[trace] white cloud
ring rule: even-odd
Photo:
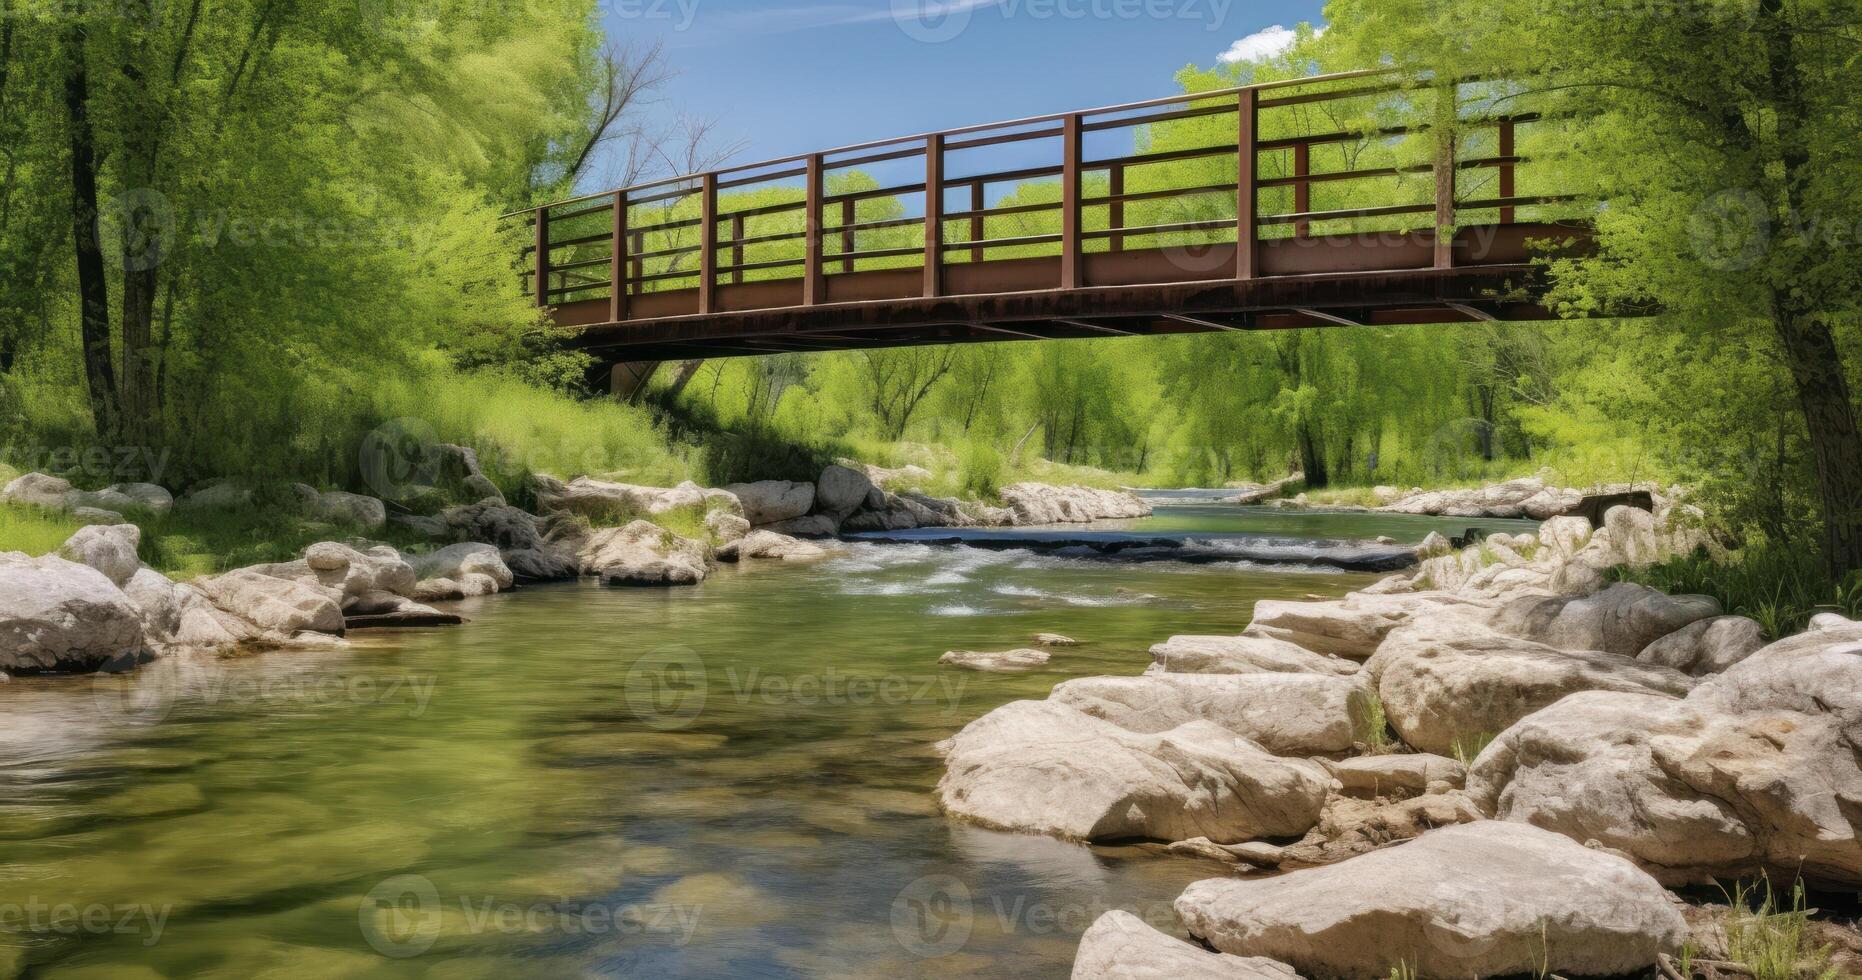
[[[1297,35],[1295,31],[1278,23],[1240,39],[1233,43],[1228,50],[1218,56],[1219,61],[1226,64],[1255,61],[1278,56],[1290,50],[1297,41]],[[1320,28],[1314,35],[1324,34],[1324,28]]]

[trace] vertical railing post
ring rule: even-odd
[[[857,245],[857,233],[853,227],[857,218],[856,201],[850,197],[841,201],[840,213],[841,241],[841,251],[846,257],[841,260],[841,271],[848,274],[855,270],[855,261],[851,256]]]
[[[1516,134],[1514,120],[1506,119],[1499,123],[1499,140],[1498,155],[1504,160],[1499,169],[1499,196],[1504,200],[1511,200],[1516,194],[1516,166],[1509,160],[1516,155]],[[1499,221],[1502,225],[1515,223],[1516,218],[1516,208],[1509,206],[1500,208]]]
[[[1083,284],[1083,254],[1081,232],[1081,193],[1083,153],[1082,140],[1082,117],[1078,114],[1069,114],[1065,119],[1063,135],[1061,263],[1060,289],[1077,289]]]
[[[1458,116],[1455,87],[1451,84],[1438,88],[1435,130],[1436,142],[1434,173],[1436,186],[1434,216],[1436,230],[1434,246],[1434,267],[1438,269],[1452,268],[1454,263],[1453,244],[1456,216],[1456,143],[1455,130]]]
[[[986,221],[982,213],[986,206],[985,182],[979,178],[971,183],[971,193],[970,208],[972,215],[970,219],[969,240],[974,243],[985,241]],[[972,245],[970,252],[971,263],[981,263],[985,257],[985,249],[980,245]]]
[[[614,193],[611,247],[610,280],[610,322],[621,322],[626,319],[628,310],[627,279],[628,206],[626,192],[622,190]]]
[[[707,314],[714,311],[717,261],[716,230],[717,214],[717,182],[715,173],[706,173],[701,178],[700,257],[699,314]]]
[[[820,302],[824,294],[822,260],[823,244],[823,200],[824,192],[823,157],[818,154],[810,155],[807,163],[806,180],[805,253],[803,295],[803,306],[813,306]]]
[[[1311,212],[1311,184],[1309,180],[1301,179],[1294,184],[1294,211],[1303,214]],[[1310,163],[1311,149],[1309,144],[1301,143],[1294,147],[1294,176],[1298,178],[1306,178],[1310,176]],[[1300,220],[1295,223],[1295,238],[1307,238],[1310,233],[1310,221]]]
[[[535,281],[534,285],[536,302],[539,307],[548,307],[549,301],[550,248],[549,213],[548,205],[536,209],[535,230]]]
[[[742,214],[732,214],[730,223],[732,240],[732,269],[730,278],[733,284],[741,284],[744,280],[744,262],[745,246],[741,243],[745,235],[745,219]]]
[[[1258,111],[1256,89],[1243,89],[1238,96],[1237,260],[1236,279],[1253,280],[1258,275],[1257,232],[1257,133]]]
[[[1111,199],[1108,205],[1108,226],[1112,231],[1108,247],[1111,252],[1121,252],[1124,248],[1125,237],[1119,229],[1124,228],[1125,218],[1124,202],[1120,199],[1124,193],[1125,183],[1125,172],[1123,164],[1113,164],[1109,171],[1109,195]]]
[[[933,297],[942,294],[942,244],[944,147],[945,139],[941,133],[927,137],[925,149],[926,165],[924,217],[924,296]]]
[[[643,278],[645,274],[645,264],[639,253],[645,252],[645,233],[638,229],[630,231],[631,245],[631,269],[632,277],[637,280]]]

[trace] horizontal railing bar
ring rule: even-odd
[[[720,190],[743,186],[748,186],[801,176],[806,176],[807,171],[805,167],[789,169],[772,173],[750,175],[729,180],[720,180],[717,185]]]
[[[596,259],[564,263],[551,263],[549,269],[553,273],[611,263],[612,256],[604,256]]]
[[[1257,183],[1258,188],[1273,188],[1306,184],[1355,180],[1397,176],[1408,174],[1433,172],[1434,164],[1421,164],[1402,167],[1374,168],[1351,171],[1340,171],[1260,179]]]
[[[697,187],[680,188],[651,195],[636,196],[632,191],[628,192],[628,202],[630,206],[645,205],[692,196],[700,192],[701,188]]]
[[[1089,239],[1106,238],[1115,236],[1138,237],[1150,235],[1212,230],[1232,230],[1237,226],[1233,217],[1229,218],[1148,226],[1128,227],[1080,232],[1081,237]]]
[[[1457,161],[1457,169],[1479,169],[1521,165],[1530,162],[1528,157],[1517,155],[1473,158]]]
[[[920,245],[910,247],[857,251],[823,252],[824,261],[840,262],[923,254],[924,250]]]
[[[858,201],[924,192],[925,184],[920,183],[834,195],[824,196],[823,200],[824,204],[834,204],[849,201]]]
[[[983,249],[1059,243],[1063,236],[1059,234],[1040,235],[943,243],[941,247],[948,250],[984,248]]]
[[[1211,115],[1235,113],[1238,106],[1232,102],[1228,104],[1196,107],[1153,114],[1145,116],[1083,124],[1081,128],[1083,132],[1096,132],[1181,119],[1204,117]]]
[[[1099,197],[1083,197],[1081,203],[1087,206],[1120,203],[1130,203],[1149,200],[1217,193],[1224,193],[1234,195],[1239,193],[1237,184],[1232,181],[1219,184],[1205,185],[1185,188],[1135,192]]]
[[[609,241],[612,237],[612,231],[606,231],[596,234],[559,241],[551,241],[548,247],[552,249]],[[525,254],[532,252],[536,249],[534,244],[526,247]]]
[[[945,144],[946,152],[1019,142],[1035,139],[1056,138],[1064,135],[1064,127],[1055,127],[1046,129],[959,141],[952,141]]]
[[[986,185],[991,184],[1027,180],[1052,176],[1062,176],[1064,169],[1060,164],[1050,166],[1034,167],[1011,171],[1001,171],[988,174],[970,175],[961,177],[947,178],[945,182],[946,187],[958,187],[971,185],[980,182]]]
[[[823,227],[823,233],[836,232],[853,232],[877,230],[905,227],[921,227],[925,224],[923,218],[896,218]]]
[[[697,226],[703,224],[703,219],[698,217],[658,223],[648,225],[633,225],[628,229],[630,234],[648,234],[658,231],[672,230]]]
[[[1353,88],[1329,92],[1321,92],[1259,100],[1256,107],[1261,110],[1322,102],[1367,97],[1432,87],[1433,82],[1406,82]]]
[[[1208,147],[1201,147],[1084,161],[1080,164],[1083,170],[1108,169],[1112,167],[1132,167],[1213,156],[1232,155],[1238,152],[1237,147],[1232,145],[1217,145]]]
[[[613,205],[611,200],[606,203],[562,214],[550,214],[549,219],[552,224],[569,221],[582,217],[612,210]]]
[[[672,247],[668,248],[630,253],[627,258],[631,259],[642,260],[687,254],[700,251],[703,245],[696,244],[688,246]]]
[[[1543,195],[1541,196],[1515,197],[1461,202],[1457,202],[1456,209],[1469,211],[1480,210],[1489,210],[1508,207],[1524,207],[1577,202],[1583,199],[1576,195]]]
[[[698,278],[701,274],[700,270],[694,269],[685,271],[675,270],[667,272],[628,277],[625,281],[629,284],[641,284],[671,279]]]
[[[548,292],[553,295],[587,291],[595,289],[612,287],[612,282],[608,280],[598,280],[561,287],[551,288]]]
[[[1433,212],[1436,208],[1433,203],[1412,205],[1400,205],[1318,212],[1299,212],[1259,217],[1258,224],[1271,225],[1371,217]]]
[[[824,160],[824,170],[833,170],[918,156],[922,156],[925,150],[921,147],[909,148],[874,154],[842,160]]]
[[[795,201],[755,207],[732,211],[721,211],[718,215],[719,219],[735,218],[750,218],[797,210],[806,210],[807,203],[805,199],[799,199]]]
[[[948,222],[966,219],[995,217],[1054,210],[1058,210],[1064,206],[1061,202],[1050,202],[1023,205],[1005,206],[975,210],[945,212],[944,217]]]
[[[720,249],[727,248],[750,246],[806,238],[809,234],[807,230],[746,237],[741,239],[721,240],[716,244]]]
[[[806,260],[802,258],[771,260],[733,265],[719,265],[716,270],[721,273],[756,271],[766,269],[799,265],[805,264]]]
[[[1413,126],[1384,127],[1375,130],[1355,132],[1338,132],[1306,136],[1300,136],[1258,141],[1257,152],[1271,152],[1297,148],[1301,146],[1314,146],[1406,135],[1426,131],[1428,126]]]

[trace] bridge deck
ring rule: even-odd
[[[1377,73],[1355,73],[1204,93],[888,140],[662,181],[517,212],[534,234],[523,274],[535,298],[580,346],[613,363],[921,344],[1341,325],[1544,318],[1531,258],[1544,240],[1580,246],[1588,232],[1569,196],[1521,192],[1520,133],[1543,120],[1535,114],[1481,115],[1460,90]],[[1125,140],[1111,156],[1095,146]],[[1413,122],[1420,104],[1433,122]]]

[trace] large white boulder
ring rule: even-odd
[[[943,665],[991,673],[1011,673],[1027,671],[1046,665],[1051,660],[1051,654],[1044,650],[1030,649],[1017,649],[1008,651],[950,651],[942,655],[938,662]]]
[[[570,512],[609,522],[663,514],[678,510],[704,511],[710,509],[741,514],[743,508],[735,496],[719,491],[708,491],[689,480],[671,488],[648,487],[581,477],[568,483],[540,486],[537,495],[538,508],[541,513]]]
[[[0,671],[13,674],[83,672],[134,665],[144,654],[145,642],[140,615],[134,605],[108,577],[93,568],[54,556],[30,558],[18,553],[0,554]]]
[[[138,554],[141,537],[140,528],[131,524],[115,525],[93,525],[82,528],[75,533],[60,547],[58,554],[65,559],[88,566],[102,573],[115,585],[120,587],[130,580],[142,566]]]
[[[1150,516],[1152,507],[1133,493],[1074,486],[1061,487],[1025,482],[1002,487],[1000,495],[1015,525],[1031,525],[1073,523],[1089,523],[1099,520],[1136,518]]]
[[[145,483],[121,483],[96,491],[73,491],[65,496],[64,505],[71,509],[90,508],[118,513],[130,510],[142,510],[163,515],[172,509],[175,500],[168,490],[157,485]]]
[[[1358,673],[1362,666],[1356,661],[1315,653],[1293,643],[1268,637],[1242,636],[1174,636],[1152,647],[1150,652],[1157,670],[1164,673],[1189,674],[1301,673],[1345,675]]]
[[[1316,763],[1278,758],[1213,723],[1195,722],[1161,734],[1137,734],[1053,701],[1019,701],[995,709],[940,745],[948,767],[937,789],[947,812],[997,829],[1083,840],[1147,839],[1173,841],[1204,837],[1218,843],[1301,835],[1316,822],[1332,781]]]
[[[1231,675],[1184,675],[1162,674],[1139,677],[1091,677],[1067,681],[1054,689],[1050,699],[1137,733],[1162,733],[1195,721],[1210,721],[1278,755],[1305,756],[1345,752],[1366,739],[1365,712],[1371,689],[1365,679],[1334,675],[1271,673]]]
[[[74,492],[70,482],[64,479],[36,472],[22,475],[9,482],[4,490],[0,490],[0,501],[12,504],[62,510],[68,508],[67,497]]]
[[[836,464],[827,467],[817,479],[814,506],[819,512],[833,516],[837,521],[843,520],[864,505],[874,485],[864,472]]]
[[[1687,924],[1661,885],[1626,859],[1588,848],[1560,835],[1519,824],[1481,822],[1437,830],[1412,841],[1330,866],[1259,879],[1231,878],[1191,884],[1175,904],[1189,931],[1225,953],[1282,960],[1308,977],[1379,980],[1401,964],[1415,976],[1436,978],[1517,975],[1614,975],[1638,973],[1654,965],[1661,953],[1677,954],[1688,937]]]
[[[1337,600],[1305,601],[1262,600],[1256,603],[1252,622],[1244,634],[1281,640],[1317,653],[1362,660],[1373,655],[1390,631],[1421,616],[1460,612],[1484,615],[1491,603],[1443,592],[1422,592],[1410,594],[1388,595],[1352,594]]]
[[[314,585],[303,581],[276,577],[251,569],[241,569],[218,576],[202,579],[195,583],[217,607],[265,630],[285,635],[306,632],[340,635],[345,629],[341,608],[342,592],[338,589]]]
[[[769,530],[756,530],[741,538],[721,546],[717,551],[719,561],[732,562],[749,559],[796,561],[811,560],[825,557],[828,552],[818,545]]]
[[[1607,690],[1678,697],[1691,690],[1694,680],[1678,671],[1637,662],[1632,658],[1594,651],[1560,649],[1504,635],[1473,622],[1453,617],[1430,617],[1392,633],[1365,668],[1374,677],[1387,719],[1406,743],[1425,752],[1451,754],[1477,736],[1495,736],[1523,718],[1577,691]]]
[[[1648,645],[1636,656],[1639,661],[1680,670],[1697,677],[1721,673],[1766,646],[1762,626],[1755,621],[1742,616],[1723,616],[1699,620]]]
[[[815,503],[816,484],[771,480],[744,484],[732,484],[724,488],[741,502],[744,515],[754,526],[765,526],[802,517],[810,513]]]
[[[1444,793],[1463,788],[1466,780],[1466,766],[1454,759],[1431,754],[1388,754],[1351,758],[1336,762],[1326,761],[1322,763],[1345,792],[1374,797],[1400,794]]]
[[[1132,913],[1116,910],[1105,913],[1081,936],[1070,980],[1184,980],[1192,977],[1213,980],[1301,980],[1288,965],[1260,957],[1240,957],[1211,952],[1160,932]]]
[[[709,572],[709,551],[702,543],[683,538],[647,521],[635,521],[623,527],[597,529],[578,544],[577,555],[583,574],[599,576],[604,584],[619,586],[664,586],[693,585],[703,581]]]
[[[370,530],[380,529],[388,523],[385,503],[377,498],[341,491],[320,492],[306,502],[306,513],[314,519],[334,524]]]
[[[1699,621],[1721,616],[1720,603],[1708,596],[1670,596],[1637,583],[1618,583],[1596,594],[1579,597],[1527,597],[1503,605],[1490,622],[1501,632],[1564,649],[1600,651],[1634,657],[1657,640]]]
[[[410,561],[415,577],[420,581],[445,580],[459,584],[466,595],[485,595],[510,588],[515,580],[514,571],[506,564],[500,551],[490,544],[463,543],[446,547],[424,555],[411,556]],[[414,596],[419,590],[404,591],[388,589],[398,594]]]

